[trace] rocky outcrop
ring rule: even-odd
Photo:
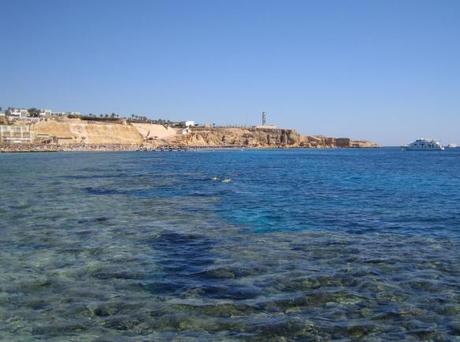
[[[374,142],[362,140],[357,140],[359,141],[351,141],[351,143],[350,147],[357,148],[373,148],[378,147],[378,144],[374,143]]]
[[[379,147],[376,143],[371,142],[362,140],[356,141],[349,138],[339,138],[320,136],[305,136],[306,142],[302,146],[308,147],[329,148],[366,148]]]
[[[264,129],[242,128],[202,128],[200,129],[193,129],[192,132],[176,139],[176,143],[186,146],[194,146],[199,147],[204,146],[217,147],[230,146],[253,147],[298,146],[301,140],[301,136],[294,130],[286,129]]]
[[[359,147],[376,147],[376,144],[368,141],[354,141],[348,138],[337,138],[321,136],[303,136],[299,134],[294,130],[288,129],[258,129],[254,128],[250,129],[244,128],[203,128],[201,129],[194,129],[191,133],[175,139],[175,143],[181,146],[196,147],[222,147],[226,146],[230,147],[234,146],[243,147],[294,147],[317,148],[331,148],[340,147],[344,148]]]

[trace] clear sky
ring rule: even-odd
[[[269,113],[269,121],[279,126],[296,128],[300,133],[371,139],[386,145],[407,143],[420,136],[436,138],[445,143],[460,142],[460,1],[456,0],[276,0],[123,0],[0,0],[0,106],[37,107],[88,113],[148,113],[150,117],[191,120],[221,124],[258,124],[262,110]]]

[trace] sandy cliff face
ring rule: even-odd
[[[50,120],[37,122],[32,125],[32,131],[36,137],[48,137],[57,139],[59,144],[100,144],[139,145],[151,139],[161,139],[168,138],[175,135],[176,131],[172,129],[168,129],[160,125],[144,124],[131,124],[124,122],[109,122],[87,121],[76,119],[66,119],[62,120]]]
[[[132,123],[131,125],[135,127],[146,141],[161,140],[166,140],[171,139],[175,137],[182,132],[181,130],[176,128],[168,127],[161,125],[146,123]]]

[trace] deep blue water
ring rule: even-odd
[[[71,340],[75,341],[204,340],[365,340],[460,340],[460,150],[437,152],[404,152],[397,149],[372,149],[368,150],[271,150],[128,153],[88,153],[0,154],[0,340]]]

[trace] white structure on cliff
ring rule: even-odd
[[[277,129],[277,126],[273,125],[267,124],[267,114],[266,112],[262,112],[262,125],[255,126],[256,129]]]
[[[28,112],[26,109],[12,108],[8,108],[6,112],[6,116],[8,116],[16,118],[23,118],[28,116]]]
[[[31,143],[32,139],[30,127],[29,125],[0,125],[0,143]]]
[[[52,116],[53,112],[49,109],[41,109],[39,112],[39,116],[41,117]]]

